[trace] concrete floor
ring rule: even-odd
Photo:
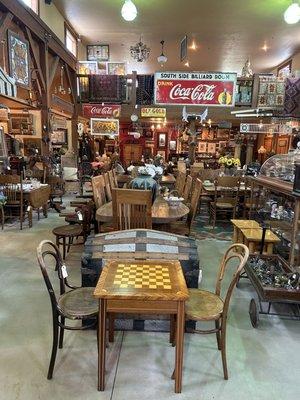
[[[142,332],[118,332],[114,344],[109,347],[107,354],[107,366],[106,389],[104,393],[97,392],[97,351],[95,331],[66,332],[64,350],[59,350],[52,382],[46,379],[52,340],[51,311],[49,299],[36,259],[35,250],[40,240],[47,238],[53,240],[51,229],[64,223],[55,212],[50,211],[48,219],[36,220],[32,229],[25,228],[22,232],[12,225],[0,233],[0,399],[44,399],[90,399],[134,400],[139,399],[200,399],[246,400],[295,399],[300,397],[299,379],[300,375],[300,322],[283,320],[277,317],[262,317],[258,328],[253,330],[248,317],[248,303],[254,292],[246,280],[235,290],[228,325],[228,364],[230,377],[228,381],[223,380],[220,354],[217,349],[214,335],[201,336],[186,334],[185,339],[183,388],[182,394],[173,394],[174,384],[170,378],[174,363],[174,349],[168,344],[168,333]],[[198,242],[203,272],[201,287],[213,289],[219,260],[229,243],[209,239]],[[81,248],[77,247],[68,257],[70,281],[80,284],[79,260]]]

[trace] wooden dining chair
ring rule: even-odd
[[[215,323],[215,328],[206,330],[195,329],[191,331],[192,333],[207,334],[216,333],[218,349],[221,351],[224,379],[228,380],[228,372],[226,356],[226,326],[230,302],[234,288],[235,288],[242,270],[247,262],[249,255],[249,249],[243,244],[233,244],[228,249],[222,259],[217,277],[215,293],[200,289],[189,289],[189,298],[185,305],[185,316],[186,320],[206,322],[211,321]],[[224,285],[223,279],[228,268],[232,267],[232,261],[237,262],[237,266],[230,282],[227,288],[225,296],[221,296],[221,290]],[[170,336],[174,342],[176,325],[176,321],[172,321],[171,326],[172,330]]]
[[[189,174],[186,179],[183,194],[184,202],[187,203],[188,203],[191,196],[191,194],[193,183],[193,179]]]
[[[94,176],[91,180],[93,194],[93,198],[95,205],[96,209],[97,209],[106,203],[106,199],[105,186],[104,177],[103,175]]]
[[[238,177],[223,176],[216,179],[214,183],[215,187],[214,195],[213,199],[210,204],[210,214],[209,221],[213,226],[213,230],[215,227],[218,212],[226,215],[230,215],[230,218],[235,219],[237,211],[239,196],[240,181]]]
[[[199,200],[202,190],[202,183],[200,179],[196,179],[193,190],[190,203],[190,210],[186,220],[184,222],[183,220],[174,222],[168,225],[166,229],[171,233],[180,235],[189,236],[190,236],[191,228],[194,220],[197,213]]]
[[[50,202],[53,207],[54,205],[54,199],[58,198],[60,199],[60,203],[62,203],[62,198],[65,193],[65,183],[64,179],[58,176],[47,176],[46,179],[46,183],[50,186],[51,190],[50,195]]]
[[[152,205],[152,192],[149,190],[123,189],[113,189],[112,192],[113,220],[115,230],[120,230],[144,228],[148,229],[152,229],[152,217],[151,213]]]
[[[52,309],[53,331],[53,340],[51,357],[47,375],[47,379],[52,380],[57,351],[57,348],[63,348],[64,330],[82,330],[92,328],[97,324],[98,308],[98,300],[93,297],[94,287],[75,287],[70,285],[66,276],[66,267],[63,262],[60,251],[56,245],[49,240],[43,240],[37,248],[37,258],[50,298]],[[51,267],[46,261],[50,256],[54,258],[54,269],[57,273],[59,284],[59,290],[55,289],[52,284],[47,271]],[[87,322],[84,324],[70,326],[65,324],[65,319],[72,320],[92,320],[92,322]]]
[[[106,197],[107,201],[111,201],[112,200],[111,185],[108,172],[106,172],[103,174],[105,186]]]
[[[109,181],[111,190],[115,188],[118,188],[117,180],[116,177],[115,170],[111,169],[113,170],[109,170],[108,173]]]
[[[14,219],[19,217],[20,223],[20,230],[24,229],[23,228],[23,223],[26,217],[28,217],[29,227],[32,227],[32,209],[27,201],[25,200],[24,195],[22,176],[16,175],[0,175],[0,191],[6,198],[6,202],[4,206],[4,210],[5,218]]]
[[[184,190],[186,178],[186,174],[181,172],[178,172],[178,174],[176,178],[175,187],[175,189],[180,197],[181,195],[182,197]]]

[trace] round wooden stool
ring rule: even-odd
[[[83,228],[81,225],[75,224],[71,224],[73,225],[66,225],[57,227],[52,230],[52,232],[56,237],[56,245],[59,247],[61,244],[63,247],[63,259],[65,259],[66,254],[70,249],[70,247],[73,243],[74,238],[75,238],[84,234]],[[68,242],[67,244],[67,240],[68,238]]]

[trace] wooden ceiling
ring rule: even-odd
[[[160,53],[160,40],[165,39],[165,53],[169,59],[164,70],[182,70],[186,68],[180,61],[179,56],[180,41],[187,33],[190,45],[194,39],[197,46],[197,51],[189,50],[188,55],[191,70],[206,71],[225,71],[240,72],[247,58],[250,57],[255,72],[263,72],[268,71],[293,55],[300,49],[300,23],[293,25],[287,25],[283,19],[283,14],[291,0],[155,0],[134,0],[138,10],[138,15],[135,21],[127,22],[122,19],[120,12],[124,0],[54,0],[55,4],[66,17],[82,37],[85,43],[109,43],[112,61],[128,61],[128,71],[136,70],[140,73],[151,73],[162,68],[157,62],[157,57]],[[135,63],[130,56],[128,48],[139,40],[141,34],[142,40],[152,49],[148,61],[141,63]],[[262,50],[265,44],[268,51]]]

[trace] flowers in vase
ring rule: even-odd
[[[240,160],[241,159],[228,156],[224,155],[226,156],[221,156],[218,161],[219,164],[222,165],[227,168],[238,167],[242,166]]]

